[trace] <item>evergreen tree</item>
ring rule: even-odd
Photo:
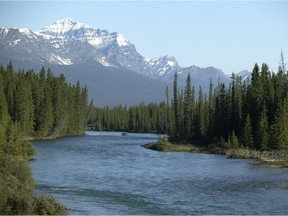
[[[15,86],[16,79],[13,68],[12,62],[11,62],[7,65],[6,72],[3,77],[5,77],[5,84],[4,82],[5,87],[5,91],[6,99],[8,107],[9,116],[15,121],[15,112],[14,97],[16,89],[16,84]]]
[[[167,85],[166,89],[166,93],[165,91],[166,97],[166,121],[165,132],[168,132],[166,133],[171,134],[172,123],[171,120],[172,122],[171,117],[171,108],[169,100],[169,89]]]
[[[260,117],[261,113],[264,108],[264,89],[262,80],[260,76],[259,68],[258,64],[255,64],[252,74],[251,93],[251,100],[249,110],[250,115],[252,124],[252,126],[255,130],[257,127],[258,121]]]
[[[228,146],[231,148],[235,149],[239,147],[239,142],[234,130],[233,130],[231,135],[228,136]]]
[[[23,135],[29,135],[33,132],[34,126],[33,128],[34,120],[34,111],[32,95],[30,85],[26,79],[25,78],[24,72],[20,72],[22,73],[18,73],[19,79],[19,81],[16,85],[16,90],[14,102],[15,108],[14,107],[15,113],[14,112],[15,120],[15,121],[19,122],[22,130]]]
[[[280,107],[277,111],[275,115],[275,121],[273,125],[272,124],[272,128],[271,133],[272,131],[271,138],[270,147],[273,149],[284,149],[288,147],[288,100],[286,99],[283,103],[283,107]]]
[[[196,117],[195,121],[196,129],[196,135],[199,137],[203,137],[205,134],[205,112],[204,105],[203,94],[201,86],[199,86],[199,92],[197,104]]]
[[[267,150],[268,146],[269,139],[268,126],[268,122],[266,114],[266,109],[264,108],[260,114],[260,115],[257,126],[256,130],[255,139],[255,147],[260,150]]]
[[[173,91],[173,95],[174,119],[174,136],[177,140],[180,136],[180,131],[181,125],[180,114],[178,98],[178,75],[176,71],[174,76]]]
[[[213,94],[213,87],[212,78],[210,78],[209,91],[208,108],[208,125],[207,129],[208,131],[207,135],[210,142],[213,141],[213,140],[215,136],[215,128],[214,130],[215,124],[215,98]]]
[[[0,123],[1,123],[3,127],[8,123],[9,118],[8,107],[4,91],[4,82],[2,74],[0,74]]]
[[[184,108],[184,113],[183,126],[184,132],[183,134],[185,138],[191,137],[191,120],[192,114],[191,116],[192,108],[192,101],[191,92],[192,94],[191,85],[191,80],[190,73],[188,73],[186,81],[186,84],[184,96],[184,105],[183,110]]]
[[[249,148],[253,148],[254,147],[254,143],[252,129],[251,120],[249,114],[248,114],[245,120],[244,126],[243,129],[241,141],[242,145]]]

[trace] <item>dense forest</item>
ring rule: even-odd
[[[152,103],[147,105],[143,104],[127,108],[126,106],[120,106],[112,108],[107,107],[103,108],[93,108],[91,104],[88,120],[88,124],[95,130],[109,130],[154,132],[165,133],[169,135],[169,139],[174,142],[190,143],[205,147],[210,146],[225,148],[245,148],[261,150],[284,149],[288,147],[288,76],[284,62],[283,55],[281,55],[281,64],[277,73],[272,73],[267,64],[263,63],[261,69],[256,63],[253,69],[251,80],[242,80],[242,78],[233,74],[231,76],[231,84],[227,86],[220,82],[215,88],[210,79],[210,87],[208,95],[202,93],[201,86],[198,90],[198,97],[195,99],[195,87],[191,85],[191,76],[188,74],[185,88],[179,88],[177,80],[178,76],[176,72],[174,79],[173,95],[171,100],[166,89],[166,101],[158,104]]]
[[[59,136],[83,134],[84,130],[87,108],[87,87],[81,88],[79,82],[75,85],[68,85],[65,81],[64,75],[57,77],[48,68],[47,73],[43,67],[39,73],[35,73],[33,70],[23,71],[25,70],[14,71],[12,63],[9,63],[6,68],[0,65],[0,215],[13,214],[67,214],[66,209],[50,196],[46,196],[42,195],[38,196],[33,196],[34,182],[30,168],[27,164],[27,160],[31,159],[35,154],[35,149],[25,140],[36,138],[55,138]]]
[[[6,69],[1,65],[0,70],[0,121],[3,128],[10,123],[17,125],[22,136],[29,136],[42,138],[47,137],[54,137],[68,135],[74,135],[83,133],[87,109],[87,95],[88,91],[86,87],[81,88],[79,82],[75,85],[67,84],[63,75],[56,77],[49,68],[46,73],[44,66],[38,74],[31,70],[26,71],[20,70],[16,73],[13,68],[12,63],[9,63]]]

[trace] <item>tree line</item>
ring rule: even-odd
[[[103,131],[116,131],[153,132],[164,133],[167,131],[166,116],[166,104],[163,102],[160,103],[150,103],[146,105],[145,103],[141,103],[138,105],[128,107],[126,106],[120,105],[112,108],[107,106],[103,108],[97,108],[90,104],[89,109],[87,125],[91,127],[92,130]]]
[[[215,88],[210,80],[209,94],[203,94],[201,86],[198,90],[198,97],[195,99],[195,87],[191,85],[191,77],[188,73],[185,88],[178,88],[178,76],[175,72],[173,87],[173,94],[171,99],[166,88],[166,101],[159,103],[141,104],[129,107],[125,106],[98,108],[93,107],[91,103],[89,114],[88,123],[94,130],[110,130],[152,132],[165,133],[169,135],[169,139],[175,142],[181,142],[190,143],[205,147],[211,145],[223,148],[247,148],[259,150],[280,149],[288,148],[288,77],[284,62],[283,56],[281,53],[281,64],[277,73],[272,73],[269,69],[268,65],[264,63],[260,67],[256,63],[253,69],[251,80],[247,79],[243,81],[242,78],[233,74],[231,76],[231,83],[227,86],[219,81]]]
[[[174,78],[173,100],[170,106],[168,103],[167,106],[172,115],[172,126],[169,132],[171,139],[178,140],[187,140],[191,142],[197,142],[205,146],[212,144],[227,148],[237,148],[242,147],[259,150],[280,149],[288,148],[288,76],[283,63],[277,74],[270,72],[268,65],[264,63],[260,68],[256,63],[253,69],[251,82],[250,80],[242,81],[241,77],[231,74],[231,84],[227,86],[220,82],[214,90],[210,80],[210,89],[208,95],[203,95],[201,87],[199,87],[199,95],[196,101],[194,98],[194,87],[191,91],[191,82],[190,75],[188,75],[184,91],[178,92],[177,81],[177,73]]]
[[[79,82],[75,85],[67,84],[63,75],[56,77],[49,68],[46,73],[44,66],[38,74],[32,70],[24,71],[25,70],[14,71],[11,61],[5,69],[3,65],[0,65],[0,215],[31,214],[45,214],[60,215],[67,214],[65,207],[56,201],[53,197],[44,195],[36,196],[33,193],[35,183],[32,177],[31,169],[26,162],[35,155],[35,150],[31,144],[25,140],[29,138],[55,138],[59,136],[83,134],[87,109],[87,87],[81,88]]]
[[[33,70],[23,71],[25,70],[14,71],[11,61],[5,68],[0,64],[0,121],[2,128],[12,128],[6,126],[12,124],[16,125],[22,136],[29,136],[41,138],[50,137],[54,138],[58,136],[71,135],[75,135],[83,133],[86,119],[88,90],[86,86],[81,88],[79,80],[76,85],[67,84],[63,73],[57,78],[48,68],[47,72],[43,66],[39,73],[35,73]]]

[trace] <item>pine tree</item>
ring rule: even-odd
[[[211,143],[215,137],[215,128],[214,130],[215,124],[215,98],[213,94],[213,87],[212,78],[210,78],[209,91],[208,108],[208,128],[207,126],[208,134],[208,138]]]
[[[228,128],[228,103],[226,95],[225,86],[224,84],[220,84],[218,87],[218,90],[216,98],[215,111],[215,135],[218,140],[221,136],[225,139],[227,139],[229,133]]]
[[[284,149],[288,147],[288,99],[286,99],[283,103],[283,107],[280,107],[277,111],[275,115],[275,121],[273,125],[272,124],[271,137],[270,147],[273,149]]]
[[[12,62],[11,62],[7,65],[6,70],[6,72],[4,76],[5,80],[5,84],[4,82],[5,87],[4,92],[5,90],[6,99],[8,107],[9,117],[10,115],[11,119],[15,121],[15,117],[14,112],[15,114],[14,96],[15,94],[16,88],[15,84],[16,80],[13,68]]]
[[[19,122],[20,124],[21,130],[23,135],[30,135],[32,132],[34,128],[33,129],[34,119],[34,110],[33,103],[32,94],[29,81],[25,79],[24,71],[20,73],[18,73],[19,79],[18,83],[16,85],[16,90],[14,102],[15,106],[15,114],[14,112],[15,117],[15,121]]]
[[[4,128],[5,125],[7,125],[9,118],[8,107],[5,94],[4,91],[4,82],[2,74],[0,74],[0,122]]]
[[[195,122],[196,120],[196,133],[198,137],[203,137],[205,134],[205,112],[204,105],[203,94],[201,86],[199,86],[199,92],[197,104],[196,117]]]
[[[239,147],[239,142],[234,130],[233,130],[230,137],[230,134],[228,137],[228,146],[231,146],[229,147],[235,149]]]
[[[262,112],[265,105],[264,100],[264,88],[262,80],[260,76],[259,68],[258,64],[255,64],[252,74],[251,93],[251,100],[249,103],[250,107],[248,108],[250,109],[249,111],[253,128],[256,129],[258,124],[261,113]]]
[[[258,120],[255,137],[255,147],[260,150],[267,150],[268,146],[269,139],[268,126],[268,122],[266,113],[266,109],[264,108],[260,114],[260,116]]]
[[[192,101],[191,92],[192,94],[191,85],[191,80],[190,73],[188,73],[186,81],[185,91],[184,96],[184,108],[183,106],[184,111],[183,128],[184,134],[183,134],[185,138],[191,137],[191,117]]]
[[[254,143],[252,129],[251,120],[249,114],[248,114],[245,120],[245,121],[242,134],[241,143],[244,146],[250,148],[250,149],[254,147]]]
[[[173,96],[174,114],[174,136],[177,140],[180,136],[180,130],[181,126],[180,115],[179,105],[178,98],[178,75],[176,71],[174,76],[173,91]]]
[[[171,108],[169,100],[169,89],[167,85],[165,93],[166,95],[166,119],[165,132],[169,134],[171,134],[172,127],[171,116]]]
[[[52,98],[52,94],[53,94],[51,86],[52,82],[52,75],[50,72],[46,74],[44,67],[43,67],[40,72],[39,76],[40,76],[40,97],[40,106],[38,118],[38,128],[40,137],[44,137],[48,136],[51,131],[53,127],[53,113]]]

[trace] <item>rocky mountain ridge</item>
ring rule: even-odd
[[[166,56],[150,59],[144,57],[138,53],[134,44],[124,38],[122,34],[116,32],[110,33],[106,30],[102,30],[94,28],[86,24],[76,22],[68,18],[67,19],[59,20],[37,32],[34,32],[26,28],[23,29],[5,28],[0,29],[0,45],[1,49],[11,53],[11,49],[23,60],[36,60],[42,62],[48,62],[52,64],[65,65],[70,65],[82,63],[90,59],[92,59],[105,66],[110,67],[116,67],[120,65],[128,69],[154,79],[163,80],[167,82],[172,82],[171,78],[176,71],[181,76],[186,77],[189,72],[192,77],[196,77],[203,72],[207,73],[205,76],[226,81],[227,77],[222,71],[213,67],[205,68],[200,68],[196,66],[185,67],[181,67],[173,56]]]
[[[60,68],[68,72],[64,75],[70,77],[72,73],[68,74],[69,69],[75,72],[71,80],[78,78],[85,83],[90,83],[90,87],[97,89],[90,81],[96,77],[108,85],[96,91],[106,94],[112,90],[108,88],[114,85],[118,86],[118,91],[123,93],[122,98],[131,93],[131,88],[128,93],[127,85],[131,85],[131,74],[135,73],[141,75],[134,78],[134,82],[138,83],[133,90],[139,92],[138,99],[134,101],[141,102],[141,97],[146,99],[142,101],[149,102],[149,97],[155,96],[155,92],[161,90],[158,97],[154,97],[152,101],[160,100],[160,94],[164,95],[165,90],[163,86],[173,82],[175,71],[178,75],[179,85],[184,87],[186,78],[189,72],[192,79],[192,83],[195,87],[202,86],[203,91],[208,90],[210,79],[217,85],[218,80],[225,83],[229,83],[229,77],[220,70],[213,67],[201,68],[196,66],[184,67],[180,66],[175,57],[171,56],[165,56],[149,59],[141,55],[136,49],[135,45],[125,38],[122,34],[115,32],[110,33],[106,30],[97,29],[83,23],[76,22],[68,18],[67,19],[59,20],[48,26],[43,28],[39,31],[34,32],[26,28],[0,28],[0,59],[7,61],[19,62],[20,67],[24,67],[30,65],[44,65],[48,67]],[[149,96],[144,88],[149,88],[148,83],[154,83]],[[117,82],[121,75],[123,78],[123,85],[119,86]],[[108,100],[103,100],[103,104],[114,104]],[[114,74],[114,77],[109,75],[104,73]],[[156,86],[162,86],[158,89]]]

